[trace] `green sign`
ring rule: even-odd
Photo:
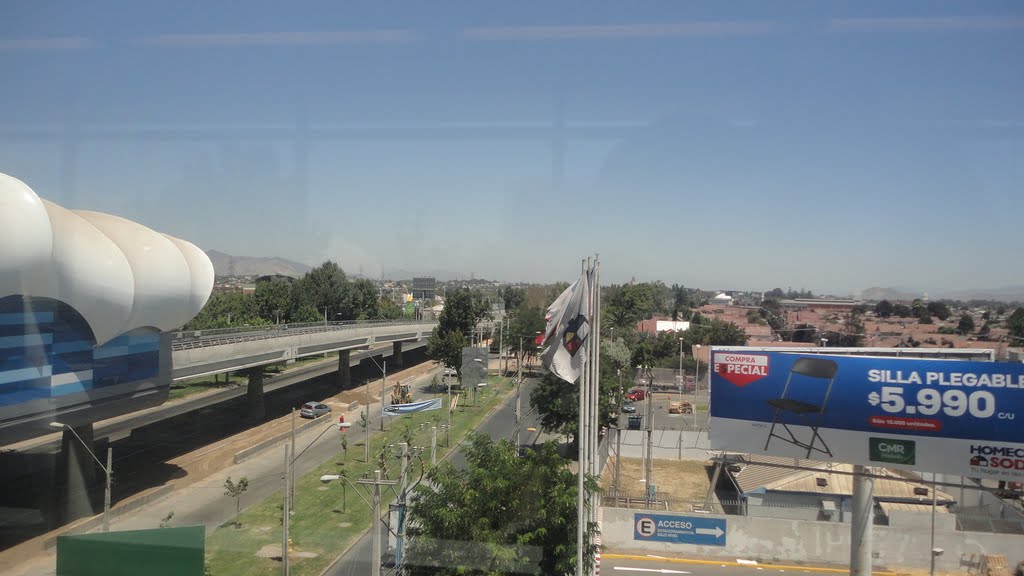
[[[202,576],[204,572],[205,544],[205,530],[203,526],[193,526],[157,529],[57,536],[57,551],[56,574],[63,576],[137,576]]]
[[[908,440],[887,438],[869,437],[869,460],[873,462],[877,462],[906,465],[914,465],[916,458],[916,446],[914,441]]]

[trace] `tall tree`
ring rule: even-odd
[[[887,300],[882,300],[875,304],[874,311],[877,317],[883,318],[887,318],[893,315],[894,307],[892,303]]]
[[[477,324],[490,315],[489,306],[480,291],[461,288],[447,290],[444,307],[438,319],[438,325],[434,330],[427,343],[427,354],[429,358],[436,360],[456,369],[457,373],[461,376],[461,350],[468,344]]]
[[[308,297],[308,302],[316,308],[322,319],[325,311],[329,320],[337,314],[346,312],[346,306],[347,292],[349,288],[347,278],[344,272],[338,264],[332,261],[327,261],[311,270],[299,281],[300,287]]]
[[[291,281],[274,279],[267,281],[261,281],[256,284],[254,296],[258,311],[261,317],[271,322],[288,322],[291,315]]]
[[[1024,307],[1018,307],[1013,312],[1006,320],[1006,325],[1009,335],[1015,339],[1014,345],[1021,345],[1024,341]]]
[[[185,330],[203,330],[243,326],[247,325],[252,326],[263,325],[269,323],[260,315],[258,303],[253,295],[239,292],[214,292],[203,308],[197,316],[184,325]]]
[[[518,457],[514,446],[506,440],[495,442],[485,435],[474,434],[464,449],[467,465],[460,471],[447,460],[429,470],[426,482],[414,487],[410,502],[408,563],[411,575],[493,575],[523,573],[556,574],[575,574],[577,477],[558,454],[554,443],[547,443]],[[596,526],[588,526],[584,532],[585,545],[588,549]],[[596,489],[596,479],[588,479],[584,488],[589,493]],[[591,566],[593,554],[584,554],[585,561]]]
[[[927,304],[927,309],[930,315],[937,317],[942,321],[947,320],[953,314],[946,303],[938,301],[932,301]]]
[[[380,317],[380,298],[378,289],[369,279],[361,278],[349,283],[344,294],[342,308],[339,312],[343,320],[360,320],[375,319]]]
[[[960,317],[957,328],[957,332],[961,334],[961,335],[965,335],[973,331],[975,327],[975,323],[971,315],[967,313],[963,313]]]
[[[507,315],[518,309],[526,302],[526,292],[522,287],[506,286],[499,289],[499,294],[503,302],[506,313]]]

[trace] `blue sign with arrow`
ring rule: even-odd
[[[636,513],[634,517],[634,540],[657,541],[699,545],[726,546],[726,519],[703,517],[676,516]]]

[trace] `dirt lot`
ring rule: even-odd
[[[706,497],[710,481],[703,462],[687,460],[678,461],[668,460],[655,460],[654,465],[654,481],[659,497],[670,500],[683,499],[702,499]],[[622,493],[641,495],[645,492],[645,484],[639,481],[643,478],[642,459],[623,458],[620,471],[621,477]],[[614,482],[615,460],[613,456],[606,465],[602,479],[602,488],[606,491],[610,491]]]

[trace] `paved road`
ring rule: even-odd
[[[811,573],[817,574],[824,573],[836,574],[839,570],[829,569],[763,565],[736,566],[732,560],[722,562],[703,560],[670,559],[653,556],[648,557],[632,556],[621,558],[614,554],[606,554],[601,561],[601,575],[613,574],[623,576],[633,575],[640,576],[659,574],[691,574],[699,576],[764,576],[781,572],[798,574]]]
[[[331,576],[364,576],[370,573],[370,563],[372,543],[371,534],[368,532],[353,545],[348,552],[324,574]],[[513,392],[501,407],[482,423],[478,431],[489,434],[493,439],[511,438],[515,428],[515,419],[514,409],[517,395]],[[529,412],[529,397],[535,382],[527,379],[522,388],[523,429],[521,431],[520,442],[525,445],[533,444],[541,440],[539,429],[539,420],[536,414]],[[449,454],[448,459],[457,467],[465,466],[465,460],[460,450]],[[529,431],[525,428],[535,428],[537,431]]]
[[[243,507],[262,500],[283,487],[284,445],[278,445],[256,455],[250,459],[223,469],[220,473],[207,476],[150,505],[115,518],[110,522],[113,531],[156,528],[169,512],[175,513],[170,525],[204,525],[208,536],[221,525],[234,518],[235,505],[232,499],[224,496],[223,482],[225,477],[230,476],[236,479],[246,475],[250,484],[242,499]],[[338,454],[340,450],[335,416],[323,418],[323,425],[316,425],[296,435],[296,448],[303,451],[295,462],[295,472],[298,477]],[[12,574],[31,576],[49,576],[55,574],[55,556],[51,553],[15,568]],[[380,416],[379,403],[375,403],[369,411],[371,430],[377,430]],[[413,380],[412,387],[417,389],[427,385],[437,369]],[[214,450],[220,447],[206,447],[202,451]],[[350,450],[361,450],[350,445]]]

